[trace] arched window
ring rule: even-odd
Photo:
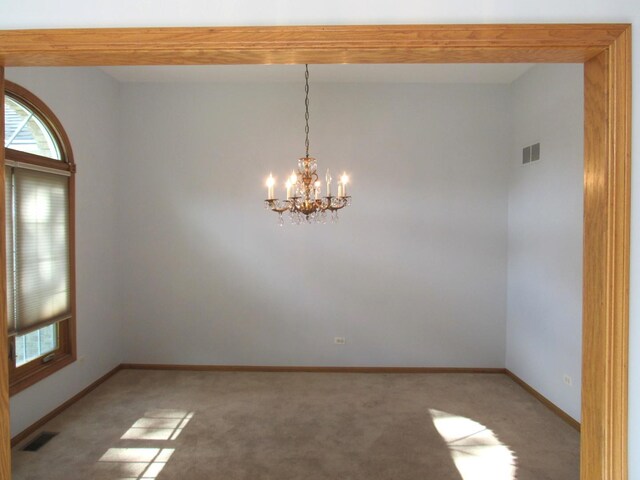
[[[5,136],[5,190],[7,285],[7,304],[10,360],[10,393],[17,393],[75,360],[75,277],[74,254],[74,182],[75,166],[70,144],[62,126],[51,110],[31,92],[6,80],[4,102]]]

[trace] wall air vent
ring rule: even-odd
[[[30,451],[34,452],[37,451],[50,441],[54,437],[59,433],[49,432],[42,432],[28,443],[22,450],[25,451]]]
[[[540,142],[523,148],[522,159],[522,164],[525,165],[540,160]]]

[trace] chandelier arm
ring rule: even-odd
[[[351,197],[347,196],[348,197],[325,197],[329,200],[327,206],[324,210],[334,211],[339,210],[347,206]]]
[[[291,202],[287,200],[282,202],[276,199],[269,199],[265,201],[269,209],[277,213],[283,213],[290,210]]]

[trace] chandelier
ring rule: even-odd
[[[309,156],[309,74],[308,65],[305,65],[305,155],[299,159],[297,173],[294,169],[285,183],[286,199],[281,200],[274,197],[275,179],[271,173],[266,182],[268,194],[265,204],[266,208],[278,213],[280,226],[284,224],[283,214],[287,212],[292,224],[311,223],[326,223],[329,211],[333,222],[338,220],[338,211],[346,206],[351,205],[351,198],[347,193],[348,175],[344,172],[337,184],[337,195],[333,197],[331,188],[332,177],[328,169],[326,173],[326,195],[322,196],[322,186],[318,176],[316,159]]]

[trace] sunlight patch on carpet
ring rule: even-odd
[[[155,480],[171,457],[176,449],[160,448],[110,448],[99,460],[103,466],[111,471],[117,476],[118,480]]]
[[[494,432],[485,426],[468,418],[433,409],[429,409],[435,428],[448,446],[452,458],[463,480],[516,480],[516,457],[513,451],[499,440]]]
[[[146,412],[144,416],[137,420],[127,432],[120,439],[127,440],[175,440],[193,417],[193,412],[189,412],[176,410],[161,410],[157,409]]]

